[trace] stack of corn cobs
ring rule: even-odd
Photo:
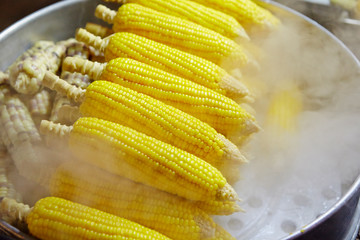
[[[248,161],[239,149],[259,128],[253,115],[245,109],[254,98],[245,81],[246,74],[260,69],[257,59],[264,53],[250,39],[257,34],[264,36],[278,27],[280,23],[276,17],[250,0],[112,0],[120,4],[117,12],[99,4],[94,13],[97,17],[112,25],[112,29],[91,23],[77,30],[75,38],[58,42],[40,41],[21,56],[1,76],[0,100],[1,104],[1,218],[40,239],[174,239],[178,240],[213,239],[235,239],[212,220],[211,215],[228,215],[242,210],[237,204],[239,198],[231,185],[239,179],[239,166]],[[46,190],[47,196],[41,199],[35,199],[33,208],[21,202],[21,197],[11,183],[10,173],[35,183]]]

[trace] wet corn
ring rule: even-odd
[[[6,213],[14,218],[18,218],[27,223],[30,233],[36,237],[43,240],[78,239],[100,239],[104,240],[109,239],[141,239],[146,240],[150,239],[157,240],[168,240],[168,238],[155,231],[144,227],[138,224],[111,214],[60,198],[52,197],[47,197],[38,200],[33,208],[10,199],[4,199],[1,203],[1,211]]]
[[[130,3],[121,6],[117,12],[109,9],[100,4],[96,9],[95,15],[113,25],[114,32],[129,32],[143,36],[148,38],[206,59],[220,65],[229,65],[239,67],[244,67],[248,65],[256,65],[255,61],[244,48],[239,45],[232,40],[218,33],[187,20],[176,17],[144,7],[138,4]]]
[[[130,179],[185,198],[193,200],[212,201],[235,201],[238,199],[236,193],[221,174],[221,173],[209,164],[193,155],[127,127],[111,122],[95,118],[79,118],[70,130],[67,126],[62,132],[69,131],[69,145],[72,152],[80,159],[113,173]],[[43,120],[42,125],[48,125],[50,124]],[[102,161],[106,158],[106,162]]]
[[[215,91],[234,99],[243,98],[249,94],[247,87],[239,80],[232,77],[223,69],[217,65],[207,60],[194,55],[146,38],[138,35],[126,32],[121,32],[113,34],[109,39],[104,40],[91,34],[83,29],[79,29],[76,34],[76,38],[94,47],[104,53],[107,61],[120,57],[130,58],[152,66],[207,87]]]
[[[128,219],[155,230],[175,240],[180,240],[185,239],[190,240],[203,239],[215,236],[215,224],[209,216],[195,206],[190,202],[178,197],[138,183],[133,182],[127,179],[114,175],[88,164],[75,162],[71,161],[61,165],[56,171],[51,180],[50,191],[53,196],[64,198],[76,202],[81,203],[100,210]],[[77,167],[81,164],[81,168]]]
[[[198,24],[204,27],[208,28],[225,36],[231,38],[241,37],[242,38],[248,40],[249,38],[242,26],[232,17],[224,13],[208,7],[189,0],[169,0],[165,1],[161,0],[104,0],[108,2],[129,3],[135,3],[155,10],[161,12],[174,16],[185,19]]]
[[[72,96],[76,99],[83,99],[80,108],[80,112],[83,116],[90,117],[95,117],[122,124],[160,140],[168,143],[193,154],[201,158],[216,167],[224,171],[238,166],[246,161],[237,147],[207,124],[171,106],[165,104],[151,97],[113,83],[106,81],[95,81],[87,88],[85,92],[79,92],[73,95],[67,89],[62,94]],[[44,83],[53,86],[58,85],[62,88],[66,88],[63,81],[56,76],[45,74]],[[69,90],[74,87],[67,85]],[[73,111],[70,107],[69,111]]]
[[[110,81],[139,92],[148,95],[175,107],[207,123],[221,133],[226,135],[235,133],[243,135],[248,135],[258,130],[254,117],[248,113],[232,100],[216,92],[197,84],[135,60],[126,58],[120,58],[114,59],[105,64],[101,64],[77,58],[66,58],[62,67],[68,71],[74,72],[78,71],[84,74],[88,74],[92,79],[96,80],[100,79]]]
[[[261,32],[275,30],[280,23],[280,20],[269,11],[250,0],[191,0],[193,1],[223,12],[229,15],[234,17],[246,30],[250,35],[260,31]]]

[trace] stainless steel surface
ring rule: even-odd
[[[31,44],[40,39],[53,40],[62,40],[66,38],[74,36],[76,28],[84,26],[87,21],[98,22],[90,13],[94,11],[96,5],[103,1],[97,0],[90,1],[82,0],[69,0],[67,1],[62,1],[39,11],[23,19],[7,29],[0,34],[0,50],[1,54],[0,63],[0,69],[4,70],[25,50],[31,46]],[[360,177],[353,180],[349,188],[338,202],[326,212],[302,229],[283,239],[344,239],[350,236],[349,230],[351,226],[351,221],[359,216],[358,211],[355,210],[357,206],[360,193]],[[355,70],[360,68],[360,64],[352,52],[348,50],[346,46],[328,31],[317,23],[310,19],[292,10],[274,2],[270,2],[268,6],[274,11],[283,16],[299,19],[299,21],[305,21],[317,31],[321,32],[328,40],[333,42],[345,57],[346,61],[345,68]]]

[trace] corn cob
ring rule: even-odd
[[[59,111],[63,106],[70,105],[72,104],[70,99],[61,95],[62,94],[56,94],[53,105],[51,114],[49,118],[50,121],[58,123],[62,123],[60,120],[61,116],[59,116]]]
[[[214,236],[215,224],[209,216],[195,206],[190,202],[178,197],[138,183],[133,182],[127,179],[114,175],[88,164],[82,163],[80,168],[78,168],[79,164],[75,161],[69,161],[58,168],[51,179],[50,190],[52,196],[60,197],[65,199],[83,204],[124,218],[138,223],[146,227],[153,229],[170,238],[176,240],[189,239],[205,239]]]
[[[57,122],[65,124],[73,124],[72,119],[66,118],[69,116],[67,111],[63,111],[70,106],[74,105],[68,98],[57,94],[55,97],[51,113],[49,119],[50,121]],[[67,47],[65,56],[75,56],[80,57],[86,59],[90,57],[90,51],[88,47],[83,43],[79,42],[74,39],[70,39],[61,43]],[[88,76],[76,73],[72,73],[65,71],[61,71],[61,78],[66,81],[70,84],[84,89],[90,84],[90,79]],[[47,140],[48,144],[49,142],[48,138]]]
[[[10,88],[4,86],[0,94],[0,103],[2,103],[0,107],[0,130],[2,139],[13,161],[16,168],[21,176],[25,177],[29,180],[32,180],[38,183],[42,183],[49,173],[47,169],[38,168],[46,159],[50,158],[55,163],[58,159],[55,155],[49,154],[48,150],[42,148],[42,140],[38,131],[25,104],[20,99],[18,95],[11,92]]]
[[[127,3],[135,3],[153,9],[157,11],[188,20],[210,29],[223,35],[226,37],[233,38],[239,37],[243,39],[249,40],[249,37],[243,27],[231,16],[216,10],[197,3],[189,0],[170,0],[166,1],[158,0],[104,0],[107,2],[116,2],[124,4]]]
[[[103,40],[91,34],[83,29],[78,29],[76,36],[77,39],[98,49],[105,54],[105,60],[108,61],[120,57],[127,57],[152,66],[202,85],[227,96],[234,99],[241,98],[249,94],[248,88],[238,80],[229,75],[226,71],[210,61],[204,59],[188,53],[131,33],[123,32],[113,34],[108,40]]]
[[[110,172],[173,194],[192,200],[234,201],[238,199],[236,193],[226,181],[219,171],[204,161],[189,153],[129,128],[119,124],[95,118],[81,118],[74,124],[72,129],[62,131],[70,131],[69,146],[72,152],[81,160],[95,165]],[[41,125],[47,124],[45,119]],[[108,160],[105,162],[101,161],[104,159]],[[66,125],[62,128],[68,128]]]
[[[81,57],[85,59],[88,59],[90,56],[90,49],[83,43],[76,40],[77,39],[70,38],[70,39],[63,41],[61,41],[56,44],[61,45],[62,45],[66,47],[65,56],[76,56]]]
[[[25,102],[30,113],[36,126],[40,125],[40,121],[44,119],[48,119],[50,115],[53,103],[53,96],[50,92],[50,91],[46,89],[42,89],[33,95],[22,95],[20,96],[22,101]]]
[[[25,94],[33,94],[40,90],[41,85],[41,81],[44,75],[47,70],[54,72],[58,70],[62,58],[65,52],[65,46],[51,42],[45,41],[39,41],[31,48],[18,58],[8,69],[9,73],[9,82],[11,85],[17,92]]]
[[[122,218],[76,203],[64,199],[53,197],[45,197],[36,202],[35,206],[31,208],[27,205],[18,203],[12,199],[5,198],[1,203],[1,210],[13,218],[17,218],[27,223],[30,233],[36,237],[45,240],[70,239],[103,239],[142,239],[146,240],[151,239],[160,239],[164,240],[169,239],[155,231],[144,227],[138,224]]]
[[[249,114],[244,110],[234,101],[212,90],[187,80],[135,60],[124,58],[113,59],[106,64],[101,64],[77,58],[66,58],[62,67],[68,71],[79,71],[83,74],[88,74],[92,79],[96,80],[100,79],[110,81],[148,95],[175,107],[207,123],[221,133],[227,135],[235,132],[241,135],[248,135],[258,130],[254,117]]]
[[[229,15],[234,17],[245,29],[251,35],[259,31],[264,32],[270,31],[277,28],[280,23],[280,20],[267,10],[261,7],[252,1],[250,0],[191,0],[193,1],[223,12]]]
[[[26,141],[32,142],[36,143],[42,141],[39,134],[32,119],[28,110],[24,104],[17,95],[12,95],[5,97],[4,104],[0,108],[0,124],[3,126],[4,134],[7,137],[8,141],[4,141],[5,145],[6,145],[8,150],[12,150],[12,149]]]
[[[9,77],[8,73],[7,73],[0,71],[0,84],[3,84],[8,82],[9,78]]]
[[[112,29],[102,26],[98,24],[92,23],[87,23],[85,27],[86,30],[91,33],[102,38],[108,37],[110,35],[114,33]]]
[[[237,148],[228,140],[207,124],[175,108],[165,104],[151,97],[113,83],[105,81],[95,81],[87,88],[85,93],[77,88],[78,93],[72,93],[71,89],[75,88],[67,84],[53,74],[46,74],[43,83],[55,90],[60,91],[74,99],[83,99],[80,107],[80,111],[83,116],[100,118],[118,123],[129,127],[191,153],[203,159],[211,164],[224,170],[227,168],[232,168],[246,161]],[[55,86],[61,86],[60,89]]]
[[[96,9],[95,15],[105,21],[113,25],[114,32],[129,32],[140,35],[201,57],[220,65],[228,65],[231,67],[242,67],[256,65],[256,62],[242,46],[216,32],[184,19],[179,18],[144,7],[138,4],[129,3],[121,6],[117,12],[109,9],[100,4]]]
[[[0,134],[0,186],[0,200],[6,197],[13,198],[14,198],[19,201],[21,201],[21,195],[16,191],[14,186],[12,182],[9,178],[9,174],[11,166],[11,159],[4,143],[2,140],[2,134]]]
[[[270,103],[267,118],[266,125],[273,130],[278,134],[282,132],[294,133],[297,128],[296,123],[297,125],[297,118],[302,109],[302,102],[301,95],[300,91],[297,86],[290,86],[292,87],[287,87],[278,91],[274,93],[270,100],[269,105]]]

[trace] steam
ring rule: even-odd
[[[345,194],[360,172],[359,150],[360,128],[357,124],[360,122],[359,67],[353,59],[342,49],[342,45],[322,31],[298,17],[287,16],[281,28],[267,37],[257,41],[266,55],[261,61],[261,71],[249,77],[255,86],[262,86],[262,90],[257,92],[256,101],[253,106],[256,111],[257,120],[263,128],[262,132],[257,134],[245,150],[251,162],[241,170],[242,180],[237,183],[235,188],[243,201],[241,206],[247,212],[233,215],[229,218],[218,217],[217,220],[232,234],[239,239],[279,239],[303,228],[329,209]],[[297,127],[295,131],[280,130],[271,125],[266,124],[271,96],[288,87],[295,84],[300,90],[303,110],[295,119]]]

